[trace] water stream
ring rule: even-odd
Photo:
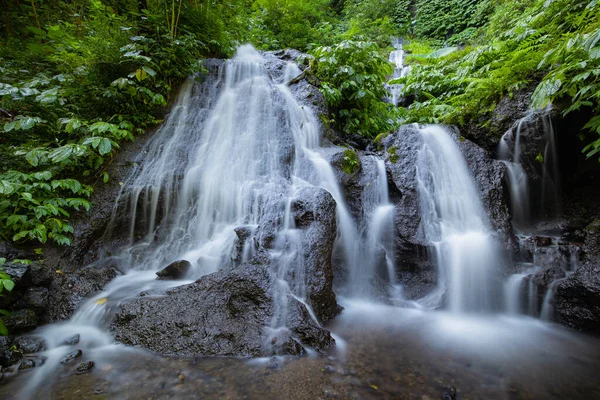
[[[423,144],[419,154],[417,168],[418,186],[422,218],[421,227],[426,238],[433,243],[438,271],[438,288],[420,302],[424,305],[432,308],[445,303],[452,312],[479,312],[490,311],[494,308],[499,259],[498,249],[492,238],[486,214],[465,161],[456,143],[442,126],[432,126],[421,128]]]

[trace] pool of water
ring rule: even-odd
[[[352,399],[440,399],[455,386],[458,399],[600,399],[598,375],[600,368],[600,339],[575,333],[560,327],[528,318],[515,318],[504,316],[459,316],[449,313],[397,308],[354,301],[341,301],[346,310],[328,327],[335,333],[338,344],[337,349],[326,355],[312,357],[255,359],[162,357],[140,350],[117,345],[102,346],[83,354],[81,361],[94,360],[95,366],[89,374],[75,375],[74,370],[79,361],[58,367],[30,392],[24,391],[31,384],[35,369],[4,381],[0,388],[0,398],[36,398],[69,399],[107,398],[114,399],[210,398],[221,399],[312,399],[329,398]]]

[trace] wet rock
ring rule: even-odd
[[[33,368],[36,366],[35,360],[28,358],[22,360],[19,366],[19,371],[21,371]]]
[[[492,155],[472,142],[460,137],[459,133],[455,131],[454,138],[458,144],[481,195],[481,199],[488,216],[491,227],[497,236],[499,241],[506,249],[514,252],[518,248],[516,239],[513,234],[512,225],[512,219],[509,206],[510,202],[509,192],[506,187],[507,171],[505,164],[492,158]]]
[[[44,287],[31,287],[25,291],[21,300],[17,302],[16,307],[32,309],[38,313],[42,313],[47,308],[48,304],[49,290]]]
[[[595,220],[586,227],[586,239],[584,244],[585,256],[585,264],[581,267],[570,277],[558,284],[554,302],[555,313],[558,321],[575,329],[600,335],[600,220]]]
[[[7,367],[11,365],[13,361],[13,353],[11,349],[12,341],[11,337],[5,336],[0,336],[0,367]]]
[[[511,94],[512,95],[503,97],[498,103],[495,109],[491,114],[480,121],[473,121],[461,129],[463,136],[476,143],[483,148],[491,153],[495,152],[500,138],[515,122],[526,115],[530,110],[530,103],[531,95],[535,88],[535,84],[516,91]]]
[[[64,356],[63,357],[60,362],[64,364],[68,363],[77,358],[82,356],[82,351],[79,349],[69,353]]]
[[[323,189],[312,187],[300,189],[292,205],[292,211],[296,222],[302,230],[302,247],[304,255],[303,263],[306,288],[306,300],[322,324],[329,321],[341,311],[333,291],[333,278],[332,253],[337,230],[336,225],[336,204],[330,193]]]
[[[147,348],[159,354],[189,356],[203,355],[248,356],[270,355],[273,348],[284,349],[294,349],[292,335],[316,350],[324,350],[335,344],[329,333],[313,323],[304,306],[290,297],[286,324],[290,332],[286,339],[277,337],[274,344],[265,329],[271,322],[274,311],[270,275],[262,260],[256,260],[257,265],[246,263],[231,271],[221,271],[203,277],[194,283],[169,290],[166,296],[158,298],[139,298],[122,305],[111,326],[117,340],[125,344]]]
[[[4,318],[4,322],[9,331],[16,334],[24,332],[32,329],[38,326],[39,321],[38,317],[34,311],[30,309],[20,309],[12,311],[10,316]]]
[[[244,255],[244,250],[248,245],[251,251],[256,251],[256,245],[253,240],[252,236],[254,232],[254,227],[250,226],[239,226],[234,229],[237,237],[237,240],[235,244],[235,252],[232,258],[238,262],[242,260]]]
[[[19,249],[16,248],[9,242],[4,241],[0,241],[0,258],[5,258],[9,260],[15,259],[16,258],[20,258],[22,253]]]
[[[552,243],[552,238],[548,237],[547,237],[536,236],[532,238],[536,246],[540,247],[545,246],[550,246]]]
[[[592,333],[600,334],[600,266],[595,266],[588,264],[578,269],[573,275],[564,281],[558,284],[554,302],[555,311],[558,321],[566,325],[575,329]]]
[[[45,287],[49,286],[54,276],[55,272],[51,267],[43,263],[38,262],[34,262],[30,265],[31,277],[31,281],[33,286],[40,286]]]
[[[46,343],[41,337],[37,336],[23,336],[16,339],[14,343],[19,349],[22,353],[27,354],[35,353],[44,350],[46,347]]]
[[[592,264],[597,266],[600,265],[600,219],[596,219],[585,228],[585,235],[586,237],[584,245],[585,256],[587,261]]]
[[[92,294],[102,290],[110,281],[116,277],[118,273],[114,266],[109,265],[101,267],[88,267],[77,270],[72,273],[56,273],[49,288],[48,306],[42,318],[43,322],[48,323],[68,319],[88,298]]]
[[[182,279],[186,276],[190,269],[191,265],[188,261],[184,260],[180,260],[172,263],[160,271],[156,272],[158,279],[168,280],[171,279]]]
[[[9,262],[4,264],[3,272],[10,276],[15,283],[15,285],[26,287],[31,284],[31,268],[29,264],[22,264]]]
[[[63,345],[72,346],[79,343],[80,339],[80,334],[76,334],[72,336],[60,343],[61,347]]]
[[[83,362],[78,365],[76,369],[76,374],[79,375],[87,373],[91,371],[91,370],[95,365],[96,364],[92,361],[86,361],[88,362]]]

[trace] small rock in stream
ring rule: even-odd
[[[174,279],[183,279],[191,267],[191,265],[188,261],[184,260],[180,260],[172,263],[163,269],[157,272],[156,274],[158,277],[157,279],[165,280]]]
[[[14,344],[19,348],[22,353],[27,354],[35,353],[40,351],[45,350],[46,344],[44,340],[40,337],[36,336],[22,336],[15,340]]]
[[[80,339],[80,334],[76,334],[61,342],[60,346],[61,345],[65,345],[72,346],[79,343]]]
[[[79,349],[77,350],[67,354],[61,359],[61,363],[66,364],[64,363],[68,363],[76,358],[81,357],[82,355],[82,351]]]
[[[86,361],[88,362],[83,362],[78,365],[76,369],[76,374],[79,375],[84,374],[88,372],[94,367],[95,363],[92,361]]]
[[[21,371],[33,368],[37,365],[33,359],[26,358],[28,359],[24,359],[20,364],[18,369]]]

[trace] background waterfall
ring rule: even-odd
[[[452,312],[475,311],[487,311],[493,309],[498,259],[498,253],[490,231],[484,209],[463,157],[457,145],[446,130],[440,126],[426,126],[420,130],[423,142],[419,155],[417,167],[418,186],[422,218],[421,227],[426,238],[434,244],[436,261],[439,273],[437,290],[421,300],[421,304],[432,307],[445,301]]]

